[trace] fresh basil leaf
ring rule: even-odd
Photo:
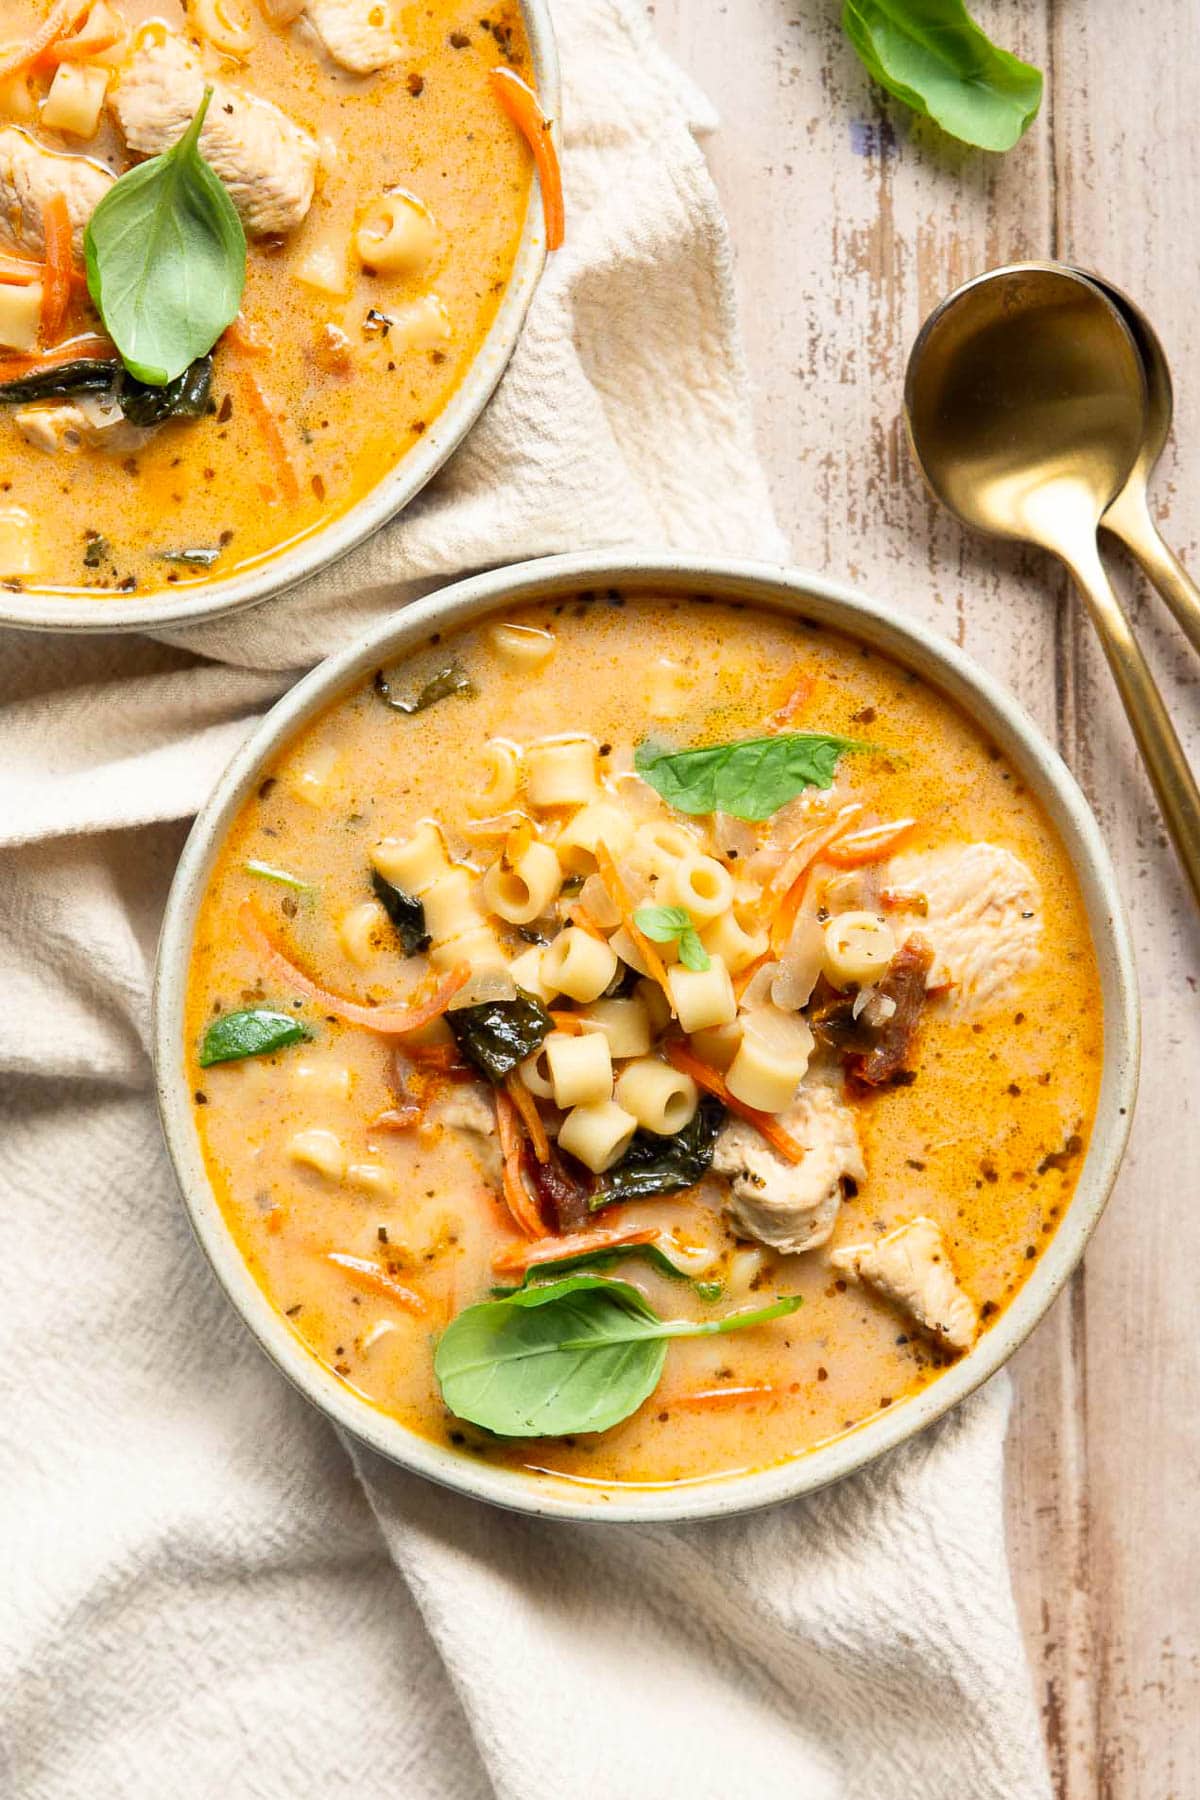
[[[657,1387],[670,1339],[715,1335],[761,1324],[793,1312],[801,1303],[800,1296],[787,1296],[768,1306],[703,1322],[660,1319],[637,1289],[627,1283],[578,1272],[556,1282],[521,1289],[511,1296],[483,1302],[460,1313],[443,1334],[435,1353],[435,1371],[445,1403],[453,1414],[503,1436],[549,1436],[605,1430],[632,1414]]]
[[[707,970],[712,964],[687,911],[678,906],[642,906],[634,912],[634,922],[644,935],[655,942],[678,942],[681,964],[693,972]]]
[[[311,885],[290,872],[256,859],[246,861],[244,867],[246,872],[268,882],[300,892],[311,892]]]
[[[208,404],[211,387],[213,362],[211,355],[206,354],[196,359],[178,376],[164,385],[150,385],[126,373],[119,384],[117,395],[125,418],[137,427],[152,427],[172,418],[195,418],[203,416]]]
[[[682,966],[691,971],[700,972],[710,969],[711,960],[695,928],[688,927],[679,937],[679,956]]]
[[[459,694],[472,695],[477,691],[474,684],[459,663],[452,662],[439,671],[420,688],[414,698],[408,699],[394,695],[389,679],[382,669],[377,671],[374,680],[374,689],[379,698],[393,710],[407,716],[413,716],[444,699]]]
[[[516,1286],[494,1286],[491,1291],[494,1297],[505,1297],[536,1284],[559,1279],[563,1276],[581,1269],[603,1272],[625,1259],[642,1258],[671,1279],[688,1283],[699,1297],[709,1300],[718,1299],[723,1291],[722,1282],[700,1280],[690,1277],[685,1270],[679,1268],[656,1243],[608,1246],[538,1263],[526,1270],[523,1281]]]
[[[406,956],[412,956],[425,949],[431,941],[426,925],[425,912],[421,900],[408,894],[388,881],[377,871],[372,871],[372,889],[396,930]]]
[[[249,1009],[228,1014],[213,1021],[207,1030],[197,1059],[201,1067],[271,1052],[309,1038],[311,1034],[301,1022],[291,1014],[267,1009]]]
[[[1041,72],[993,44],[967,12],[962,0],[843,0],[843,30],[873,78],[917,112],[933,119],[947,134],[990,151],[1005,152],[1018,141],[1039,111],[1044,84]]]
[[[238,313],[245,283],[247,252],[243,228],[227,191],[197,147],[212,95],[209,87],[188,130],[169,151],[126,172],[100,201],[85,230],[85,252],[89,292],[128,370],[139,381],[159,388],[173,382],[209,351]]]
[[[649,741],[638,746],[635,755],[636,772],[670,804],[687,815],[720,812],[757,823],[770,817],[806,788],[828,789],[832,784],[837,763],[844,753],[874,751],[876,746],[827,734],[786,733],[673,753]]]
[[[600,1177],[599,1184],[589,1203],[589,1210],[595,1212],[612,1203],[672,1193],[698,1184],[711,1167],[715,1142],[725,1118],[724,1106],[712,1096],[704,1095],[688,1126],[671,1138],[638,1130],[622,1158]]]
[[[554,1024],[548,1012],[533,996],[520,993],[516,999],[488,1001],[448,1011],[445,1016],[463,1054],[497,1085],[523,1061],[538,1050]]]
[[[74,397],[83,394],[105,392],[113,389],[119,374],[119,365],[111,360],[82,359],[33,372],[0,385],[0,404],[26,404],[51,399]]]

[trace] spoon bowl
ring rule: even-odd
[[[1149,667],[1100,560],[1097,535],[1101,520],[1124,491],[1147,441],[1149,402],[1146,376],[1134,337],[1115,304],[1083,274],[1058,264],[1019,264],[986,273],[960,288],[936,309],[916,340],[905,379],[905,416],[914,456],[932,493],[962,521],[978,530],[1039,545],[1062,558],[1076,580],[1108,660],[1177,854],[1200,906],[1200,793]]]

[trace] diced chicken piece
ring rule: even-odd
[[[254,236],[288,233],[303,221],[312,203],[318,160],[318,143],[270,102],[215,80],[213,97],[200,139],[201,151],[225,185],[247,232]],[[178,141],[201,105],[205,86],[210,82],[201,59],[184,38],[153,23],[141,32],[109,101],[129,148],[146,155],[159,155]]]
[[[799,1253],[819,1246],[830,1238],[841,1204],[843,1179],[862,1181],[866,1173],[853,1112],[833,1088],[817,1082],[800,1087],[796,1100],[779,1122],[808,1152],[798,1165],[782,1159],[750,1123],[732,1118],[719,1133],[714,1150],[713,1169],[730,1177],[730,1194],[726,1204],[735,1226],[747,1235],[784,1253]]]
[[[116,401],[94,396],[84,396],[75,401],[33,405],[14,410],[13,419],[27,445],[49,454],[76,453],[86,445],[110,452],[127,454],[140,448],[153,434],[153,429],[129,424]]]
[[[331,59],[348,72],[361,75],[373,73],[396,62],[402,53],[395,36],[391,7],[387,0],[307,0],[305,14],[313,30]]]
[[[0,128],[0,234],[8,234],[21,247],[39,255],[44,251],[42,220],[47,202],[58,193],[65,197],[73,229],[75,255],[82,260],[84,229],[94,210],[116,179],[109,171],[82,156],[64,154],[43,148],[18,126]]]
[[[938,1224],[926,1216],[917,1216],[873,1242],[846,1246],[831,1252],[831,1263],[882,1294],[950,1349],[965,1351],[974,1343],[979,1328],[975,1305],[959,1284]]]
[[[957,1003],[981,1007],[1000,999],[1015,980],[1038,963],[1043,922],[1039,884],[1025,863],[1009,850],[985,841],[899,856],[890,863],[889,885],[924,894],[928,909],[916,927],[935,949],[934,961],[927,980],[930,989],[952,984]]]

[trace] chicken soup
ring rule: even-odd
[[[1017,773],[961,712],[911,672],[835,633],[742,606],[613,592],[523,609],[427,646],[340,698],[266,769],[223,846],[198,915],[188,989],[186,1047],[196,1126],[214,1192],[249,1268],[305,1348],[356,1393],[424,1437],[493,1463],[590,1482],[661,1483],[756,1469],[796,1456],[907,1400],[972,1347],[1022,1288],[1067,1207],[1089,1140],[1101,1071],[1102,999],[1084,910],[1068,858]]]
[[[457,0],[83,0],[5,0],[0,35],[0,579],[8,588],[104,594],[155,591],[245,571],[360,501],[430,429],[477,355],[510,279],[529,197],[531,159],[515,119],[530,133],[543,164],[553,153],[532,93],[528,44],[515,0],[489,8]]]

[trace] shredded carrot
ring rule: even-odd
[[[880,903],[885,911],[913,911],[922,916],[928,915],[928,898],[924,893],[918,890],[893,887],[883,887],[880,894]]]
[[[410,1130],[420,1123],[423,1116],[423,1108],[415,1101],[411,1101],[403,1105],[386,1109],[369,1122],[368,1131],[404,1132]]]
[[[525,1127],[537,1161],[545,1165],[550,1159],[549,1142],[544,1125],[534,1099],[517,1072],[513,1069],[505,1079],[504,1086]]]
[[[492,1259],[493,1272],[505,1274],[516,1274],[543,1263],[617,1247],[653,1243],[662,1235],[657,1227],[630,1227],[625,1229],[599,1229],[567,1235],[545,1237],[533,1242],[514,1242],[499,1251]]]
[[[560,1010],[550,1009],[550,1015],[551,1019],[557,1029],[573,1035],[583,1035],[589,1028],[587,1022],[578,1014]]]
[[[832,821],[803,835],[763,893],[763,907],[768,910],[775,904],[770,926],[771,947],[777,954],[787,943],[804,897],[812,865],[834,839],[839,838],[862,809],[860,803],[852,803],[841,809]],[[775,901],[782,886],[782,897]]]
[[[255,374],[246,368],[239,371],[241,389],[247,404],[275,464],[283,499],[288,506],[296,506],[300,497],[300,482],[285,439],[277,418]]]
[[[84,336],[34,354],[0,357],[0,382],[18,379],[29,374],[79,360],[117,361],[117,353],[110,340],[100,336]]]
[[[772,1116],[747,1105],[731,1093],[722,1075],[699,1059],[681,1039],[665,1041],[663,1048],[672,1065],[689,1076],[702,1088],[719,1098],[728,1109],[752,1125],[784,1159],[794,1164],[800,1163],[807,1153],[806,1148],[798,1144]]]
[[[839,869],[851,869],[871,865],[887,859],[916,829],[918,821],[911,817],[869,827],[842,837],[830,844],[825,854],[826,860]]]
[[[544,115],[533,89],[512,70],[505,67],[495,67],[488,73],[493,91],[509,117],[525,137],[533,155],[541,187],[547,250],[553,252],[561,247],[565,232],[565,215],[561,167],[553,139],[551,123]]]
[[[251,324],[241,312],[223,333],[223,342],[228,346],[251,356],[264,356],[270,354],[271,346],[259,333],[256,327]]]
[[[398,1282],[374,1260],[339,1252],[327,1252],[325,1259],[345,1272],[353,1283],[372,1295],[389,1300],[415,1313],[422,1313],[427,1310],[424,1300],[414,1292]]]
[[[490,840],[507,836],[521,821],[524,815],[516,811],[501,814],[466,822],[461,827],[463,834],[469,837]]]
[[[121,30],[110,27],[104,30],[94,30],[90,19],[80,32],[50,45],[37,60],[41,63],[54,66],[64,62],[81,61],[100,55],[120,43],[124,34]]]
[[[462,1067],[460,1053],[456,1044],[440,1043],[406,1046],[406,1054],[413,1062],[425,1067],[445,1072]]]
[[[664,963],[656,947],[637,926],[634,919],[634,910],[630,896],[607,845],[598,841],[594,852],[599,872],[613,902],[621,914],[623,925],[636,946],[652,976],[661,988],[674,1013],[674,1004]]]
[[[656,1405],[666,1410],[673,1408],[699,1409],[752,1403],[774,1397],[778,1390],[772,1383],[748,1384],[737,1386],[727,1386],[656,1396]]]
[[[733,978],[734,996],[740,1001],[754,977],[763,966],[776,959],[774,949],[768,949],[757,957]]]
[[[41,57],[55,43],[72,32],[81,18],[90,8],[93,0],[59,0],[42,23],[24,43],[0,57],[0,81],[21,72]]]
[[[581,902],[568,902],[560,907],[564,918],[589,935],[603,941],[607,941],[606,935],[594,917]]]
[[[42,216],[45,253],[41,329],[43,340],[52,345],[61,332],[71,299],[73,264],[73,233],[70,215],[65,195],[56,193],[48,199]]]
[[[0,253],[0,282],[11,285],[27,285],[42,278],[43,269],[40,263]]]
[[[259,955],[274,978],[315,1001],[335,1017],[385,1035],[401,1035],[418,1029],[445,1013],[453,997],[471,976],[468,964],[458,964],[426,999],[399,1005],[372,1007],[350,1001],[325,989],[305,975],[272,941],[258,916],[252,901],[246,899],[239,909],[238,920],[244,939]]]
[[[770,723],[772,727],[782,730],[791,725],[811,697],[815,686],[815,679],[810,673],[802,672],[779,709],[773,714]]]
[[[498,1134],[502,1156],[503,1176],[503,1197],[514,1222],[530,1238],[542,1238],[545,1234],[545,1224],[525,1184],[522,1168],[522,1141],[516,1108],[504,1089],[496,1089],[495,1096]]]

